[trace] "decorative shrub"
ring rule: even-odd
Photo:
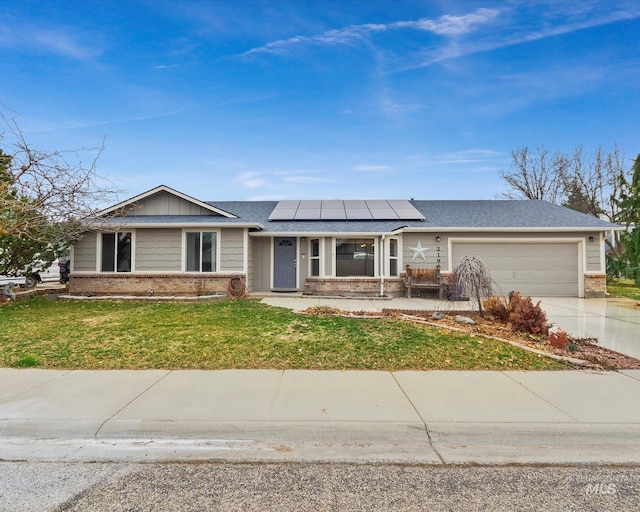
[[[514,292],[510,294],[509,303],[510,312],[509,319],[514,329],[518,331],[533,334],[547,334],[550,326],[548,323],[546,314],[540,307],[540,301],[534,306],[531,297],[522,298],[519,292]]]
[[[509,317],[510,313],[507,301],[503,298],[495,296],[490,297],[484,301],[483,306],[485,311],[503,323],[507,323],[509,321]]]

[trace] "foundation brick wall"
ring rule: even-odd
[[[309,295],[328,296],[379,296],[380,292],[380,278],[330,278],[310,277],[306,279],[304,292]],[[388,296],[402,296],[406,294],[406,290],[402,279],[398,278],[388,278],[384,280],[384,293]]]
[[[230,279],[235,276],[247,277],[242,274],[205,274],[167,273],[158,274],[100,273],[98,274],[70,274],[69,293],[73,295],[98,296],[113,295],[140,296],[198,296],[205,295],[226,294]]]
[[[606,275],[598,274],[585,274],[584,279],[585,298],[602,298],[606,296]]]

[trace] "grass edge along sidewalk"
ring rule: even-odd
[[[42,298],[34,298],[2,306],[0,312],[0,366],[69,369],[329,369],[415,370],[447,369],[456,370],[555,370],[571,368],[568,364],[535,354],[503,342],[465,333],[458,333],[390,318],[347,318],[339,316],[310,316],[293,313],[287,309],[264,305],[253,299],[219,301],[203,303],[152,303],[133,301],[59,301]]]

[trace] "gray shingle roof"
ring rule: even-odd
[[[543,201],[526,200],[417,200],[412,202],[413,206],[424,215],[425,221],[408,221],[404,220],[388,221],[269,221],[268,217],[277,203],[273,201],[263,202],[219,202],[211,203],[238,216],[241,221],[254,220],[260,223],[266,232],[376,232],[383,233],[390,232],[402,227],[428,229],[462,228],[483,229],[495,228],[532,229],[572,228],[602,230],[612,229],[614,225],[594,217]]]
[[[345,221],[269,221],[269,217],[278,201],[206,201],[211,205],[236,215],[238,219],[202,216],[145,216],[127,217],[127,223],[142,225],[169,225],[184,226],[206,223],[222,225],[251,225],[265,233],[388,233],[402,228],[428,230],[503,230],[507,229],[529,231],[562,230],[609,230],[617,226],[603,220],[543,201],[531,200],[414,200],[412,205],[425,216],[425,220]],[[113,219],[114,224],[122,224],[122,219]]]

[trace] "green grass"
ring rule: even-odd
[[[166,303],[89,301],[85,302],[59,301],[35,298],[0,307],[0,366],[78,369],[259,369],[376,369],[380,370],[477,369],[504,369],[551,370],[568,368],[565,364],[531,353],[501,342],[386,318],[365,319],[337,317],[318,317],[295,314],[286,309],[264,305],[255,300],[228,300],[204,303]]]
[[[636,300],[640,300],[640,287],[636,286],[634,280],[628,279],[611,279],[607,281],[607,292],[611,295],[618,297],[627,297]]]

